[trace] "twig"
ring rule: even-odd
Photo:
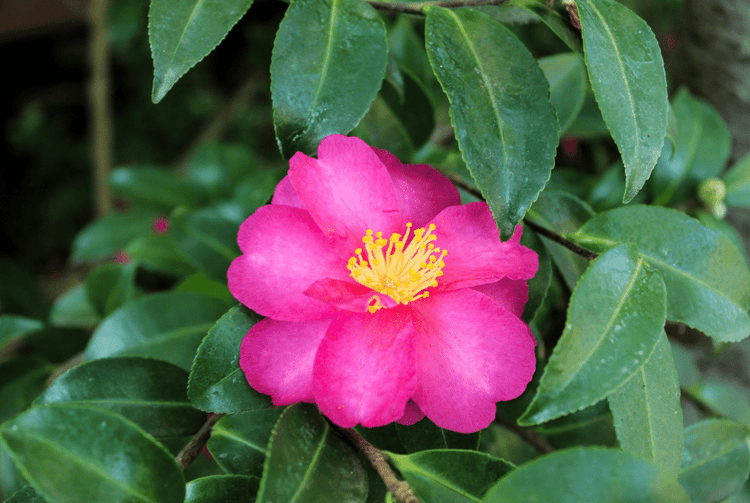
[[[587,260],[593,260],[599,255],[584,248],[561,236],[553,231],[539,225],[528,219],[524,219],[524,222],[533,230],[539,234],[557,243],[582,257]],[[484,201],[484,198],[481,192],[459,177],[454,174],[442,172],[448,178],[458,187],[478,198]]]
[[[210,436],[213,426],[226,414],[214,414],[208,419],[200,429],[190,440],[175,458],[178,465],[183,472],[187,470],[206,444]]]
[[[92,74],[89,92],[89,105],[91,117],[91,136],[93,155],[93,181],[96,210],[99,217],[111,212],[111,196],[107,182],[107,178],[112,166],[112,121],[112,113],[110,97],[109,57],[107,43],[107,16],[109,4],[109,0],[92,0],[89,9],[89,23],[91,30],[91,38],[89,44],[89,54]]]
[[[368,459],[380,476],[389,491],[398,503],[421,503],[412,490],[407,482],[399,479],[393,471],[387,461],[387,456],[364,439],[359,433],[352,429],[337,428],[336,429],[349,441]]]
[[[539,454],[546,454],[555,451],[555,448],[548,442],[546,438],[530,429],[524,428],[511,421],[505,419],[498,415],[494,421],[498,423],[520,437],[533,447]]]
[[[407,3],[403,2],[373,1],[368,1],[368,3],[377,9],[416,14],[422,14],[422,8],[429,6],[438,6],[448,8],[501,5],[509,0],[443,0],[441,1],[434,1],[412,2]]]

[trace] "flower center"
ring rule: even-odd
[[[447,251],[436,247],[431,243],[438,238],[432,233],[436,228],[435,224],[430,224],[427,229],[423,228],[415,229],[408,245],[412,223],[407,223],[404,236],[394,232],[388,240],[384,239],[381,231],[374,234],[370,228],[362,239],[368,257],[363,257],[361,247],[355,250],[356,255],[349,259],[347,267],[351,272],[350,276],[360,283],[376,291],[387,295],[399,303],[405,305],[412,301],[429,296],[429,292],[423,291],[428,287],[434,287],[438,284],[436,278],[443,275],[442,269],[445,264],[442,259],[447,255]],[[377,296],[372,296],[368,302],[368,310],[371,314],[384,307]]]

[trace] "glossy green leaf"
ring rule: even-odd
[[[586,502],[609,503],[636,502],[641,503],[689,503],[689,499],[674,477],[663,472],[652,462],[635,457],[631,454],[620,450],[595,448],[578,448],[553,453],[518,467],[499,481],[481,502],[488,503],[549,502],[562,503],[577,503]]]
[[[750,152],[732,166],[722,177],[726,187],[726,203],[731,206],[745,207],[746,208],[750,207]]]
[[[7,314],[0,316],[0,350],[14,341],[22,339],[26,336],[42,329],[44,325],[41,321],[34,319],[16,315]]]
[[[186,278],[180,283],[174,287],[174,291],[196,292],[212,296],[228,302],[232,302],[233,297],[226,284],[221,282],[211,280],[204,273],[200,272],[191,275]]]
[[[440,428],[427,418],[424,418],[409,427],[396,423],[395,428],[399,438],[409,454],[425,450],[450,448],[455,449],[477,449],[480,437],[480,433],[463,434]]]
[[[99,322],[100,318],[89,301],[84,283],[75,286],[63,294],[56,298],[50,313],[49,321],[52,326],[63,327],[94,328]]]
[[[594,211],[584,202],[571,194],[549,190],[544,190],[539,196],[527,213],[526,218],[545,228],[564,235],[574,232],[595,215]],[[571,291],[574,289],[580,277],[585,271],[589,265],[589,261],[558,244],[542,236],[541,240],[547,248],[551,257]]]
[[[352,135],[360,138],[372,147],[386,149],[403,161],[407,163],[414,153],[414,145],[405,126],[388,105],[385,99],[379,94],[375,99],[368,111],[356,127],[351,131]]]
[[[125,252],[144,269],[171,276],[179,277],[194,273],[195,269],[185,252],[179,247],[171,231],[166,234],[158,234],[151,232],[133,240],[124,248]]]
[[[227,270],[233,259],[241,254],[237,242],[238,225],[224,216],[216,208],[207,208],[188,212],[176,212],[172,219],[174,226],[174,236],[180,248],[196,268],[204,272],[210,277],[217,280],[225,281]]]
[[[187,397],[186,388],[188,375],[186,371],[169,363],[138,357],[117,357],[87,362],[72,369],[59,378],[34,402],[35,406],[53,403],[70,402],[102,408],[123,415],[155,437],[162,438],[194,435],[206,420],[206,414],[192,407]]]
[[[720,416],[733,419],[750,427],[750,402],[748,399],[747,391],[743,388],[728,381],[721,381],[709,378],[696,383],[685,390],[698,401]]]
[[[338,503],[363,503],[367,495],[366,474],[359,457],[352,446],[336,433],[313,404],[299,403],[286,408],[274,429],[269,447],[262,480],[256,502],[263,503],[293,501],[297,503],[318,503],[322,501],[334,501]]]
[[[182,503],[184,499],[184,477],[169,452],[134,424],[108,411],[79,405],[51,404],[31,409],[0,427],[0,437],[24,474],[38,492],[51,501],[77,503],[84,501],[111,501],[141,503]]]
[[[289,158],[297,151],[314,154],[320,141],[329,134],[346,134],[357,124],[367,111],[381,85],[386,68],[387,56],[386,34],[382,19],[371,6],[356,0],[296,0],[288,9],[276,37],[270,71],[272,79],[271,89],[274,107],[274,119],[277,141],[284,157]]]
[[[270,397],[261,394],[250,387],[244,374],[239,365],[239,355],[241,342],[255,323],[259,320],[258,316],[243,306],[237,306],[225,314],[210,330],[200,346],[192,367],[188,388],[188,395],[195,406],[206,411],[220,413],[232,413],[271,407]]]
[[[680,401],[680,386],[666,333],[662,333],[657,345],[646,363],[624,384],[609,396],[609,402],[621,447],[645,459],[649,459],[659,465],[664,472],[677,475],[682,461],[684,439],[682,411]]]
[[[423,87],[411,77],[410,73],[403,73],[401,79],[403,83],[403,92],[399,93],[397,89],[387,81],[383,85],[380,92],[391,110],[403,125],[415,147],[421,147],[430,137],[435,125],[433,108]]]
[[[671,347],[676,369],[681,387],[688,388],[698,383],[701,379],[700,373],[694,360],[695,358],[693,352],[687,349],[678,343],[671,341]]]
[[[462,154],[468,168],[489,205],[498,224],[502,240],[508,239],[549,178],[553,166],[558,137],[558,128],[554,110],[550,103],[548,82],[532,55],[510,30],[486,15],[471,9],[450,10],[433,6],[428,9],[426,25],[426,45],[431,64],[451,104],[450,116]]]
[[[579,57],[573,53],[562,53],[539,59],[539,65],[544,72],[550,86],[550,100],[557,113],[561,136],[573,124],[585,101],[587,85],[587,78],[585,66]]]
[[[521,242],[522,245],[528,247],[537,253],[539,260],[539,267],[535,276],[527,282],[529,289],[528,299],[525,305],[522,318],[528,323],[532,320],[544,301],[551,281],[552,273],[552,265],[550,255],[539,236],[525,226]]]
[[[553,447],[559,449],[582,446],[589,446],[616,447],[618,443],[612,416],[607,400],[603,400],[594,405],[562,417],[555,419],[537,427],[537,431],[545,437]]]
[[[217,475],[213,476],[204,477],[193,480],[186,485],[186,494],[185,503],[248,503],[257,492],[259,482],[258,478],[238,475]]]
[[[4,503],[47,503],[47,501],[40,495],[36,491],[32,486],[26,486],[11,496]]]
[[[700,182],[708,178],[718,176],[723,169],[730,154],[730,136],[727,126],[721,117],[710,105],[691,96],[687,89],[682,88],[672,100],[671,109],[675,117],[676,130],[673,138],[674,144],[670,141],[665,142],[661,155],[654,170],[653,177],[654,204],[663,205],[674,205],[695,197]]]
[[[137,265],[134,261],[124,265],[116,264],[105,264],[91,271],[86,279],[86,292],[90,304],[100,317],[105,317],[124,304],[133,300],[138,293],[135,283],[135,277]]]
[[[485,453],[463,450],[443,449],[445,450],[430,450],[408,455],[397,455],[389,453],[389,458],[422,502],[461,503],[479,502],[489,489],[504,475],[515,467],[508,462]]]
[[[646,23],[626,7],[613,0],[576,0],[581,23],[585,58],[592,87],[604,119],[621,153],[626,172],[626,186],[623,202],[632,200],[649,177],[660,154],[666,133],[668,109],[666,79],[664,65],[656,38]]]
[[[583,55],[583,50],[579,34],[570,27],[570,23],[554,9],[550,9],[546,0],[509,0],[505,5],[520,7],[533,14],[548,26],[552,32],[556,35],[573,51],[579,55]],[[493,7],[483,7],[483,9],[489,9]]]
[[[706,420],[690,426],[685,431],[685,447],[681,471],[678,479],[692,500],[707,503],[719,502],[736,492],[746,481],[750,472],[750,453],[745,429],[740,424],[725,420]]]
[[[625,244],[614,248],[596,259],[581,279],[571,298],[564,332],[557,344],[544,370],[536,396],[518,423],[526,425],[538,424],[594,404],[613,392],[639,370],[651,354],[663,331],[666,309],[666,298],[664,284],[660,276],[646,265],[633,244]]]
[[[165,169],[143,166],[137,167],[122,167],[111,172],[108,178],[108,182],[113,191],[123,196],[136,205],[167,212],[178,206],[193,206],[199,204],[201,200],[200,194],[196,188],[186,181],[179,179],[172,173]],[[157,3],[166,0],[156,0]]]
[[[191,0],[187,1],[161,0],[152,0],[149,15],[149,38],[154,66],[154,79],[152,91],[152,101],[157,104],[182,76],[216,47],[252,4],[252,0]]]
[[[107,258],[123,248],[132,240],[149,232],[156,213],[144,211],[133,210],[125,213],[112,213],[98,220],[84,228],[75,238],[71,256],[71,260],[75,262],[97,261]]]
[[[742,237],[734,226],[730,222],[723,218],[719,218],[712,213],[700,209],[695,216],[702,225],[712,228],[721,232],[732,242],[743,257],[746,263],[750,263],[750,258],[748,257]]]
[[[632,206],[611,210],[600,214],[571,236],[577,243],[599,252],[623,242],[635,242],[642,258],[662,275],[667,288],[667,319],[674,321],[681,321],[721,341],[737,341],[750,335],[750,318],[747,311],[750,306],[750,273],[743,257],[730,240],[718,231],[702,226],[682,212],[655,206]]]
[[[576,119],[566,132],[566,136],[579,139],[601,139],[610,137],[610,133],[594,96],[592,92],[589,92],[580,111]],[[622,198],[618,198],[622,203]]]
[[[201,340],[216,321],[226,310],[226,304],[220,300],[213,297],[192,292],[167,292],[145,296],[119,309],[102,322],[93,335],[86,349],[86,358],[91,359],[130,355],[150,357],[171,362],[185,369],[189,369]]]
[[[215,460],[226,473],[261,476],[271,433],[284,408],[274,408],[229,415],[222,418],[214,427],[207,446]]]

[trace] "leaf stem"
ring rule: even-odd
[[[557,233],[535,223],[529,219],[524,219],[524,223],[533,230],[539,234],[559,244],[587,260],[593,260],[599,255],[576,244]],[[484,200],[484,198],[480,191],[455,174],[451,173],[442,172],[444,176],[450,179],[453,184],[479,199]]]
[[[416,14],[423,14],[422,9],[428,6],[438,6],[446,8],[470,7],[477,6],[486,6],[499,5],[507,2],[509,0],[444,0],[416,2],[401,2],[379,1],[369,0],[368,3],[372,6],[377,9]]]
[[[353,429],[335,428],[367,458],[378,473],[389,491],[398,503],[421,503],[412,490],[407,482],[399,479],[394,472],[388,463],[388,456],[368,442],[357,432]]]
[[[226,414],[214,414],[209,418],[199,430],[190,440],[175,458],[179,467],[185,472],[196,458],[206,444],[210,436],[213,426]]]

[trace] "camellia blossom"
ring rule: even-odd
[[[386,425],[394,421],[409,425],[426,416],[440,427],[467,434],[487,427],[495,417],[495,403],[521,395],[535,370],[535,339],[520,317],[529,294],[526,280],[533,277],[539,265],[536,253],[520,244],[521,226],[509,241],[502,243],[489,207],[484,201],[461,205],[458,191],[449,180],[428,165],[405,165],[389,152],[372,148],[357,138],[331,134],[320,143],[317,160],[299,152],[291,158],[289,173],[277,186],[271,204],[261,207],[240,226],[238,240],[242,255],[235,259],[228,270],[229,289],[240,302],[265,317],[251,328],[240,346],[240,365],[251,387],[272,397],[274,405],[308,402],[317,404],[323,413],[341,427]]]

